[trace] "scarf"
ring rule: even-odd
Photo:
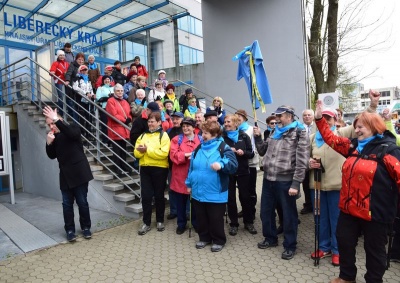
[[[381,138],[383,138],[383,135],[382,134],[379,134],[375,135],[360,141],[358,141],[358,145],[357,148],[356,148],[359,153],[361,153],[364,147],[371,141],[378,137]]]
[[[142,102],[143,101],[137,98],[135,100],[135,104],[138,105],[140,105]]]
[[[161,116],[161,120],[163,123],[166,119],[165,116],[165,112],[164,111],[160,111]]]
[[[204,155],[208,158],[216,151],[218,151],[218,147],[220,143],[221,142],[224,140],[218,137],[216,137],[204,142],[201,145],[201,149]]]
[[[95,62],[92,64],[89,63],[88,66],[89,70],[93,70],[97,69],[97,65]]]
[[[233,141],[235,143],[237,143],[239,135],[239,129],[231,131],[226,131],[227,137]]]
[[[267,126],[267,130],[271,132],[272,131],[274,131],[272,130],[274,129],[269,126]]]
[[[196,107],[198,106],[193,106],[189,105],[188,108],[188,109],[190,113],[190,114],[194,114],[197,113],[198,108]]]
[[[272,136],[273,139],[280,139],[284,133],[293,128],[297,128],[304,129],[304,125],[298,121],[293,121],[292,123],[283,127],[280,127],[276,126],[274,132]]]
[[[315,141],[318,148],[319,148],[325,144],[324,140],[323,140],[322,136],[318,130],[315,135]],[[332,132],[336,130],[336,126],[334,124],[330,129]]]
[[[238,130],[242,130],[242,131],[246,132],[249,127],[249,125],[246,121],[244,122],[240,125],[239,124]]]
[[[80,75],[86,84],[87,82],[88,84],[88,74],[80,74]]]
[[[169,97],[167,98],[173,101],[175,101],[175,93],[169,94],[167,92],[166,96]]]

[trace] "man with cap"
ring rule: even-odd
[[[205,121],[214,121],[218,122],[218,114],[217,112],[213,110],[207,109],[205,115],[204,113],[204,117]]]
[[[248,124],[247,112],[242,109],[238,109],[235,114],[239,117],[239,124],[238,129],[244,131],[250,138],[254,155],[254,157],[248,160],[250,173],[249,182],[248,188],[254,210],[255,212],[255,208],[257,201],[256,187],[258,166],[259,166],[259,157],[258,153],[256,149],[253,131],[253,127]],[[238,213],[239,218],[243,216],[242,211]]]
[[[148,121],[148,116],[153,112],[160,112],[160,110],[159,105],[155,102],[150,102],[147,106],[147,108],[143,110],[142,114],[134,120],[131,130],[130,135],[130,140],[132,144],[135,144],[140,135],[149,129],[148,126],[147,119]]]
[[[313,212],[312,211],[312,207],[311,196],[310,187],[309,176],[311,174],[307,171],[304,179],[302,183],[303,190],[304,194],[305,202],[303,203],[303,207],[300,211],[301,214],[305,214]],[[302,115],[303,123],[307,133],[308,137],[316,132],[316,126],[314,122],[314,111],[311,109],[304,109]]]
[[[58,112],[61,116],[63,116],[63,112],[64,84],[62,81],[65,81],[65,74],[68,70],[69,64],[65,59],[65,52],[62,50],[58,50],[57,53],[57,59],[52,65],[50,69],[50,74],[55,76],[54,77],[55,84],[57,91],[58,99],[57,103],[59,107]]]
[[[296,120],[293,107],[287,106],[281,106],[275,111],[277,124],[274,131],[266,141],[263,141],[259,127],[254,127],[254,134],[257,151],[262,156],[264,156],[263,161],[264,174],[261,199],[261,212],[262,228],[264,240],[258,243],[258,248],[264,249],[278,246],[277,230],[275,220],[275,210],[277,201],[281,204],[283,212],[283,227],[284,235],[282,259],[289,260],[293,258],[297,247],[298,213],[297,214],[296,200],[299,193],[300,185],[304,178],[308,166],[310,142],[303,124]]]
[[[196,100],[196,105],[198,109],[200,109],[200,105],[198,100],[194,94],[191,88],[187,88],[185,91],[185,93],[181,95],[181,96],[179,99],[179,103],[182,109],[182,113],[186,113],[185,112],[189,105],[189,100],[193,98],[197,99]]]
[[[65,61],[69,63],[70,65],[75,59],[75,57],[71,50],[72,48],[72,47],[71,43],[68,42],[64,44],[64,48],[60,50],[64,51],[65,55]]]
[[[175,112],[171,114],[172,124],[173,122],[173,127],[168,130],[167,132],[170,139],[171,140],[176,136],[182,134],[182,129],[181,124],[184,117],[184,115],[180,112]],[[175,194],[169,189],[168,191],[169,195],[170,213],[167,217],[169,220],[173,219],[177,217],[177,210]],[[169,165],[168,184],[170,184],[171,176],[172,161],[169,158]],[[167,99],[164,103],[165,106],[165,104],[168,100]]]
[[[114,65],[113,70],[111,75],[116,83],[118,83],[124,86],[127,80],[127,77],[122,73],[121,66],[122,66],[121,62],[117,60],[117,61],[114,62]]]

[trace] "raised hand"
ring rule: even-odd
[[[322,118],[322,102],[321,100],[317,100],[316,108],[315,113],[315,119],[319,119]]]

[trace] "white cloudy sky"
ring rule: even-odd
[[[370,22],[376,19],[384,19],[381,24],[366,40],[367,43],[372,43],[384,41],[375,51],[369,52],[357,52],[351,55],[347,60],[354,65],[358,65],[356,73],[359,73],[359,78],[363,77],[377,69],[370,77],[363,79],[359,82],[364,83],[365,89],[398,86],[400,87],[400,0],[372,0],[370,4],[366,7],[365,22]],[[360,0],[360,4],[363,5],[363,0]],[[347,1],[339,1],[342,3]]]

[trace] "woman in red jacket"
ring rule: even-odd
[[[57,110],[60,115],[63,116],[63,111],[64,83],[61,81],[65,81],[65,74],[68,70],[69,64],[65,59],[65,54],[63,50],[58,50],[57,53],[57,61],[55,61],[52,65],[50,69],[50,72],[54,79],[56,88],[57,89],[58,101],[57,103],[59,108]]]
[[[183,133],[174,137],[171,141],[170,154],[170,158],[172,162],[172,170],[170,188],[175,194],[177,203],[177,226],[176,233],[179,235],[185,233],[187,221],[186,214],[186,208],[189,195],[185,183],[187,176],[190,163],[190,157],[192,153],[202,141],[202,137],[194,133],[194,129],[196,125],[196,121],[189,117],[183,119],[181,124]],[[193,210],[193,207],[191,213],[192,217],[191,221],[194,227],[196,227],[196,223]]]
[[[367,283],[377,283],[381,282],[386,269],[386,248],[388,227],[395,219],[400,183],[400,149],[396,144],[396,138],[387,130],[382,118],[376,113],[363,112],[353,122],[357,139],[350,140],[344,137],[336,136],[330,129],[329,125],[322,117],[322,102],[318,100],[315,115],[316,124],[325,143],[347,158],[342,167],[342,188],[340,192],[339,206],[340,212],[336,232],[340,257],[340,273],[338,278],[332,280],[331,283],[338,283],[355,282],[357,273],[356,260],[356,249],[359,235],[363,231],[364,239],[364,247],[366,255],[366,273],[364,277]]]
[[[111,118],[109,118],[107,124],[108,128],[108,136],[113,142],[113,160],[117,168],[118,175],[125,175],[127,171],[130,173],[132,172],[131,168],[127,165],[126,160],[126,139],[128,139],[130,135],[130,131],[125,127]],[[132,121],[130,110],[130,106],[127,101],[123,99],[124,91],[122,85],[116,84],[114,88],[114,96],[108,99],[106,109],[107,112],[115,118],[126,125],[129,125]]]

